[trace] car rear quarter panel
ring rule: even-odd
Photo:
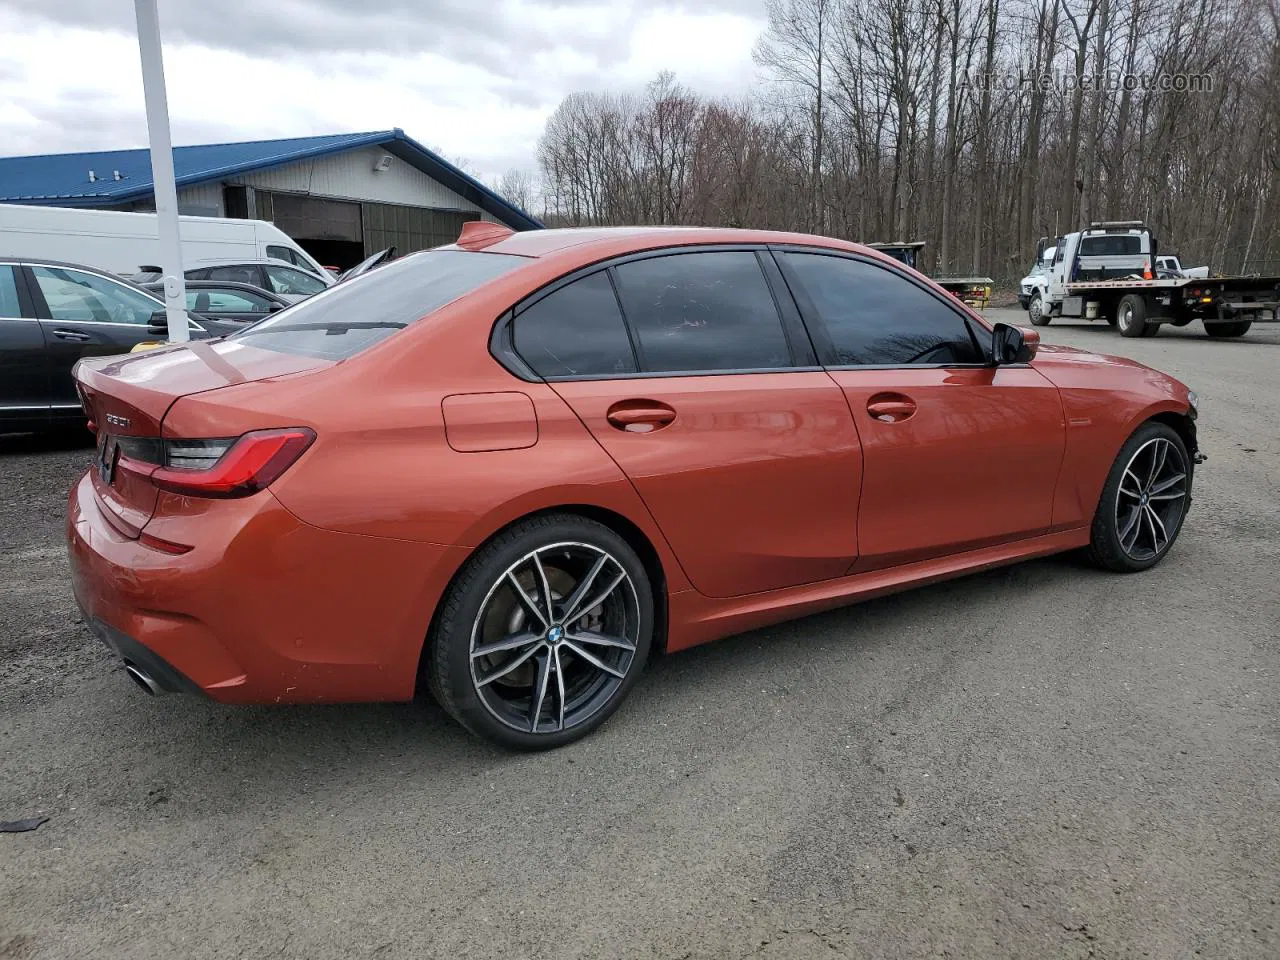
[[[164,432],[172,436],[231,435],[265,427],[310,426],[318,439],[270,491],[303,522],[324,529],[365,536],[474,548],[505,526],[528,514],[569,505],[582,505],[616,513],[641,530],[656,550],[671,591],[689,589],[685,576],[633,486],[562,399],[546,384],[520,382],[488,354],[488,333],[494,320],[510,303],[509,294],[475,310],[460,302],[367,352],[319,373],[237,385],[178,399],[165,421]],[[449,441],[444,410],[466,395],[469,406],[488,393],[499,400],[487,405],[490,416],[511,416],[511,425],[489,424],[485,434],[509,440],[470,447],[505,446],[509,449],[455,449]]]
[[[1053,528],[1064,529],[1091,522],[1110,469],[1122,445],[1142,423],[1162,413],[1185,414],[1188,409],[1187,387],[1172,377],[1129,360],[1045,346],[1038,353],[1033,366],[1059,388],[1067,420],[1066,449],[1054,502]]]

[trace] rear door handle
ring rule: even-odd
[[[62,340],[84,342],[89,341],[91,337],[87,334],[79,331],[55,328],[53,331],[54,336]]]
[[[915,401],[905,395],[894,393],[881,393],[871,397],[867,404],[867,411],[873,418],[882,422],[900,422],[908,419],[914,415],[917,409]]]
[[[617,402],[607,410],[606,419],[614,428],[627,432],[642,433],[655,431],[672,423],[676,417],[676,410],[658,401],[636,399]]]

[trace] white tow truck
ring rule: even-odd
[[[1280,307],[1280,277],[1205,277],[1185,276],[1158,278],[1157,239],[1141,221],[1093,222],[1088,228],[1059,237],[1048,272],[1032,281],[1027,307],[1031,323],[1042,327],[1056,317],[1104,320],[1126,337],[1154,336],[1164,323],[1182,327],[1200,319],[1209,337],[1242,337],[1255,321],[1275,321]]]

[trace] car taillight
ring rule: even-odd
[[[232,498],[250,495],[267,487],[290,467],[315,440],[315,433],[306,427],[253,431],[236,438],[185,440],[170,439],[164,441],[164,462],[150,476],[153,483],[161,489],[185,495],[218,498]]]

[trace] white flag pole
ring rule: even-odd
[[[176,187],[161,46],[157,0],[134,0],[141,61],[156,211],[158,223],[168,337],[171,342],[183,342],[189,339]]]

